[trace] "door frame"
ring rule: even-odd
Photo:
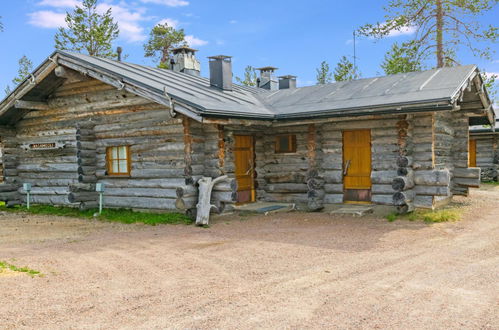
[[[234,162],[234,171],[237,183],[237,172],[236,153],[237,149],[235,145],[236,145],[236,139],[238,136],[245,137],[250,137],[251,140],[250,147],[251,166],[250,170],[251,181],[250,179],[251,184],[250,189],[250,200],[243,202],[237,202],[236,204],[238,205],[256,202],[256,198],[255,169],[256,165],[255,148],[255,137],[253,134],[237,133],[233,133],[234,141],[234,146],[233,150]],[[239,191],[239,185],[238,187],[238,193]]]
[[[341,130],[342,138],[342,169],[343,199],[343,203],[348,204],[372,204],[372,182],[371,178],[372,172],[372,130],[370,129],[358,128],[360,129],[349,129]],[[370,185],[368,189],[358,189],[361,190],[369,190],[369,200],[364,201],[346,200],[347,196],[345,184],[345,179],[346,175],[345,168],[345,145],[344,132],[357,132],[359,131],[365,131],[369,132],[369,154],[370,158],[369,165],[369,175]],[[351,190],[356,190],[354,189],[348,189]]]

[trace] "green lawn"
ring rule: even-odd
[[[104,209],[101,215],[96,216],[95,218],[106,221],[119,222],[128,224],[135,223],[143,223],[148,225],[167,224],[191,224],[192,220],[185,215],[180,213],[158,213],[136,212],[126,209]],[[25,212],[35,214],[62,216],[64,216],[91,219],[98,213],[98,209],[94,209],[83,211],[74,208],[45,205],[32,205],[29,210],[24,206],[18,206],[11,208],[7,208],[4,203],[0,207],[0,211],[13,212]]]

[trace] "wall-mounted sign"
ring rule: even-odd
[[[43,142],[41,143],[26,143],[21,145],[21,148],[25,150],[50,150],[61,149],[65,146],[63,142]]]

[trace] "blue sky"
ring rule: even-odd
[[[315,84],[315,70],[324,59],[333,67],[342,55],[353,56],[352,31],[365,23],[382,20],[383,14],[382,6],[386,1],[359,0],[339,1],[299,0],[276,1],[196,0],[99,0],[100,10],[112,8],[113,14],[120,26],[121,34],[115,45],[122,46],[128,56],[127,61],[154,66],[152,60],[143,56],[143,45],[151,28],[159,22],[165,20],[179,28],[184,28],[192,47],[199,49],[198,57],[201,61],[203,75],[207,75],[207,56],[222,54],[233,56],[234,75],[241,76],[246,64],[256,67],[270,65],[278,67],[278,75],[292,74],[298,76],[298,85]],[[0,93],[16,74],[18,59],[26,54],[37,66],[53,51],[53,38],[57,27],[64,23],[65,12],[72,9],[77,0],[1,0],[1,14],[5,32],[0,33],[0,40],[5,50],[0,53]],[[407,30],[380,41],[364,38],[358,39],[357,48],[358,64],[363,77],[381,75],[380,64],[386,51],[394,41],[402,41],[411,37],[412,29]],[[499,45],[492,45],[498,53],[491,61],[480,60],[465,50],[458,54],[463,64],[476,64],[488,72],[499,73]],[[479,19],[483,24],[498,24],[499,6]]]

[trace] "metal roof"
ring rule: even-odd
[[[123,88],[131,88],[135,91],[142,91],[144,95],[151,96],[154,101],[164,104],[171,104],[172,99],[176,104],[186,105],[181,109],[186,109],[199,119],[206,116],[236,118],[278,120],[319,117],[345,116],[384,113],[403,113],[414,111],[444,110],[452,108],[452,103],[463,89],[478,72],[477,68],[472,65],[453,67],[344,82],[273,91],[233,84],[233,91],[224,91],[210,85],[209,79],[178,72],[63,51],[55,51],[44,64],[52,60],[101,80],[105,78]],[[6,98],[0,105],[0,117],[6,111],[5,107],[9,105]]]

